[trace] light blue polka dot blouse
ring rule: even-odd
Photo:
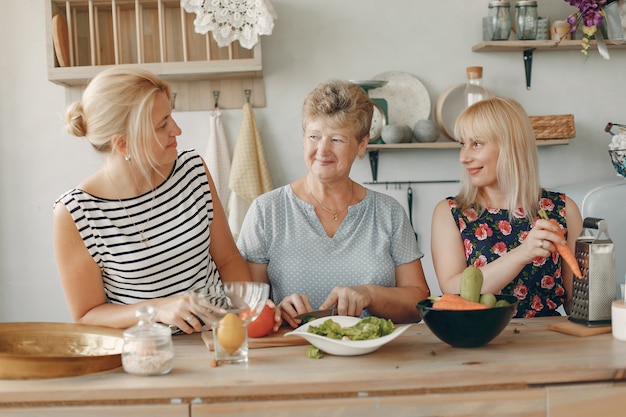
[[[421,253],[407,215],[400,203],[392,197],[369,189],[361,202],[348,208],[348,212],[333,238],[328,237],[314,211],[314,206],[298,198],[293,192],[289,184],[258,197],[249,208],[241,229],[237,244],[244,258],[250,262],[267,264],[273,302],[278,303],[285,297],[295,293],[308,295],[313,308],[318,309],[334,286],[348,286],[366,284],[374,284],[388,287],[395,286],[395,267],[422,258]]]

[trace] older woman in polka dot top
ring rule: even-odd
[[[271,284],[273,301],[280,306],[282,317],[292,328],[299,325],[296,315],[319,309],[335,307],[340,315],[359,316],[373,315],[390,319],[396,323],[406,323],[420,321],[415,303],[429,296],[430,292],[423,271],[420,252],[406,213],[400,204],[390,196],[367,189],[351,180],[349,176],[355,158],[363,158],[368,144],[373,105],[364,90],[356,84],[339,80],[330,80],[317,86],[305,99],[303,107],[304,156],[308,171],[303,178],[258,197],[251,206],[244,221],[237,244],[252,271],[253,279]]]

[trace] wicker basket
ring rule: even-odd
[[[565,139],[574,138],[576,134],[575,128],[574,117],[571,113],[564,115],[531,116],[529,116],[537,140],[546,139]]]
[[[621,176],[626,178],[626,149],[619,149],[615,150],[609,150],[609,152],[613,165],[615,169]]]

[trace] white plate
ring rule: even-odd
[[[388,124],[403,124],[408,125],[412,130],[417,121],[429,118],[431,110],[431,101],[427,90],[421,82],[413,75],[405,72],[392,71],[379,74],[372,78],[375,80],[387,80],[387,84],[379,88],[375,88],[369,91],[370,98],[382,98],[386,100],[388,105]]]
[[[351,356],[367,354],[375,351],[385,344],[393,340],[400,335],[412,325],[410,324],[398,326],[391,334],[374,339],[367,340],[345,341],[330,338],[308,332],[308,327],[312,325],[317,326],[330,319],[337,323],[342,327],[347,327],[352,326],[362,320],[361,318],[348,316],[331,316],[321,318],[311,321],[284,335],[285,336],[296,336],[304,338],[310,343],[326,353],[341,356]]]

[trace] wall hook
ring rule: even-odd
[[[250,102],[251,94],[251,90],[249,89],[245,89],[244,91],[246,99],[247,104],[248,103]]]
[[[218,102],[219,100],[220,92],[219,90],[217,91],[213,91],[214,103],[214,108],[218,108]]]

